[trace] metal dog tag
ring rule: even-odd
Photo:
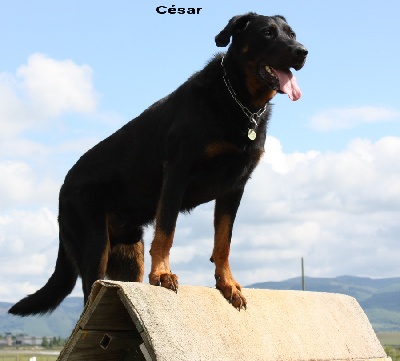
[[[256,139],[256,133],[254,129],[248,129],[248,138],[253,141],[254,140]]]

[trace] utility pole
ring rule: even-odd
[[[305,291],[305,281],[304,266],[304,259],[302,256],[301,260],[301,264],[302,276],[302,290]]]

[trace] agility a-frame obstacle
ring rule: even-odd
[[[180,286],[178,293],[162,288],[139,283],[129,283],[109,281],[99,281],[94,284],[90,300],[58,360],[126,361],[130,360],[159,361],[190,361],[211,360],[226,361],[239,360],[243,361],[310,360],[389,360],[378,340],[365,314],[355,299],[346,295],[296,291],[283,291],[244,289],[244,294],[248,302],[247,310],[237,311],[224,299],[218,290],[204,287]]]

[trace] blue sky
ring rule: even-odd
[[[285,94],[275,97],[265,156],[249,184],[235,228],[232,255],[233,272],[242,284],[289,278],[298,275],[300,256],[306,257],[306,270],[310,276],[336,276],[344,274],[377,277],[399,276],[398,260],[400,256],[398,244],[400,203],[400,119],[398,62],[400,57],[398,19],[400,4],[397,0],[364,1],[232,1],[188,0],[177,2],[154,1],[14,1],[2,1],[0,21],[0,200],[0,273],[4,279],[0,285],[0,300],[15,300],[41,286],[52,272],[58,247],[56,215],[58,190],[67,171],[83,152],[113,132],[157,100],[172,91],[208,61],[216,52],[225,50],[215,46],[214,37],[232,16],[250,11],[266,15],[284,15],[310,53],[305,67],[295,74],[304,96],[294,103]],[[188,217],[180,217],[171,262],[182,283],[213,285],[213,269],[208,260],[212,247],[212,203],[201,207]],[[157,5],[202,8],[200,15],[159,15],[155,10]],[[152,238],[149,229],[146,239],[147,251]]]

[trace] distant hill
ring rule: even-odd
[[[305,281],[307,291],[325,292],[346,294],[356,298],[366,313],[376,332],[400,332],[400,278],[375,279],[346,276],[332,278],[315,278],[307,277]],[[18,317],[7,314],[8,309],[13,305],[10,303],[0,302],[0,335],[6,332],[23,333],[34,336],[59,336],[63,338],[69,337],[83,309],[83,298],[69,297],[50,315],[37,317]],[[266,282],[253,284],[246,287],[253,288],[287,290],[301,290],[301,278],[294,278],[280,282]]]
[[[59,336],[63,338],[69,337],[76,323],[80,316],[83,309],[83,298],[77,297],[67,297],[62,303],[51,315],[41,316],[32,316],[24,317],[14,316],[7,313],[8,309],[13,305],[12,303],[0,302],[0,334],[4,334],[6,332],[11,332],[15,335],[16,334],[22,333],[33,336]]]
[[[305,277],[305,284],[306,291],[338,293],[349,295],[357,299],[370,321],[376,332],[400,332],[400,277],[396,278],[376,279],[347,276],[341,276],[334,278],[317,278]],[[287,290],[301,290],[301,278],[299,277],[280,282],[266,282],[253,284],[246,287],[253,288]]]

